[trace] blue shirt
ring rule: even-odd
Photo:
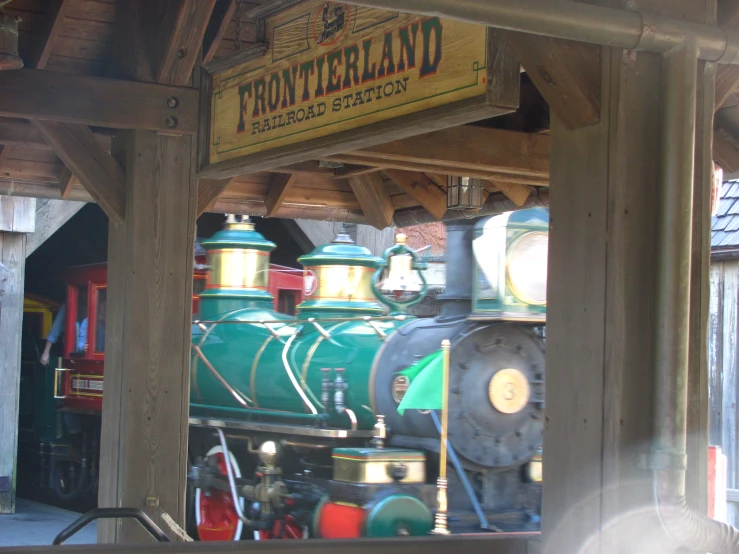
[[[85,345],[87,341],[87,329],[88,319],[84,318],[82,322],[76,322],[77,337],[76,346],[76,351],[80,352],[85,349]]]
[[[56,344],[60,336],[64,330],[64,323],[66,312],[66,305],[62,305],[54,320],[51,328],[46,340],[52,344]]]
[[[64,331],[64,324],[66,312],[66,305],[63,305],[57,314],[54,320],[51,328],[46,340],[52,344],[56,344],[59,338]],[[83,351],[87,340],[87,331],[88,321],[85,317],[82,322],[76,322],[76,351]]]

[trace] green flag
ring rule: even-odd
[[[417,409],[421,410],[442,409],[442,396],[443,362],[444,354],[443,350],[439,350],[422,359],[418,363],[403,370],[399,373],[409,378],[410,384],[397,410],[399,414],[403,416],[405,409]]]

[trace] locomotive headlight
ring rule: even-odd
[[[547,265],[548,241],[547,232],[530,232],[520,236],[510,245],[507,260],[507,277],[508,285],[513,294],[521,301],[531,305],[546,305]]]

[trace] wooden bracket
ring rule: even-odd
[[[268,217],[274,216],[277,212],[284,201],[289,190],[296,181],[297,174],[288,174],[278,173],[273,176],[264,199]]]
[[[439,188],[433,179],[420,172],[403,171],[392,169],[385,169],[384,172],[391,180],[413,198],[436,219],[440,220],[446,212],[447,208],[447,201],[445,192]]]
[[[62,169],[59,179],[59,184],[61,196],[62,199],[68,199],[77,181],[76,177],[73,174],[65,165]]]
[[[391,226],[393,221],[394,207],[387,189],[378,173],[369,173],[371,174],[356,175],[348,178],[351,187],[360,205],[368,223],[376,228],[381,230]]]
[[[232,180],[234,180],[231,178],[217,180],[201,179],[198,180],[198,188],[197,192],[198,196],[197,203],[197,212],[196,217],[200,217],[204,213],[210,208]]]
[[[503,37],[511,46],[517,58],[550,107],[568,129],[574,129],[599,123],[601,106],[601,48],[595,45],[509,31],[503,31]]]
[[[75,175],[112,221],[122,223],[125,217],[126,193],[126,179],[125,172],[111,155],[104,150],[90,129],[86,126],[45,121],[34,121],[33,123],[40,131],[54,151],[62,160],[71,173]]]

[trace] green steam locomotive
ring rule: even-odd
[[[448,447],[452,469],[448,478],[449,514],[452,531],[491,530],[538,530],[541,487],[541,448],[544,420],[545,326],[548,211],[535,209],[447,223],[446,284],[438,317],[414,319],[407,310],[425,295],[424,264],[405,244],[403,236],[379,259],[343,234],[298,260],[304,265],[304,297],[295,317],[274,312],[269,287],[269,252],[276,246],[257,233],[250,222],[230,219],[225,228],[203,244],[208,253],[208,274],[192,336],[189,495],[189,532],[203,540],[222,540],[320,537],[343,538],[421,535],[431,531],[436,503],[436,478],[439,472],[440,420],[436,411],[407,410],[402,417],[396,410],[410,384],[402,371],[438,349],[443,339],[451,341]]]

